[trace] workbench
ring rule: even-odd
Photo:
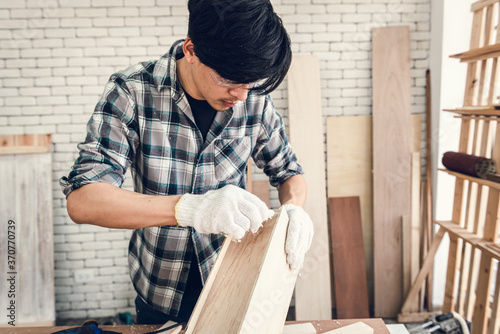
[[[374,334],[388,334],[390,333],[382,319],[378,318],[374,318],[372,319],[353,319],[331,320],[311,321],[319,333],[323,333],[329,331],[360,321],[361,321],[374,329]],[[48,334],[69,328],[76,327],[74,326],[58,326],[56,327],[22,327],[0,328],[0,333],[5,334]],[[108,330],[118,332],[124,334],[144,334],[159,329],[162,325],[115,325],[113,326],[98,326],[104,330]],[[306,321],[294,322],[286,322],[286,324],[302,323]]]

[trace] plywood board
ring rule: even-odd
[[[0,266],[3,270],[1,274],[0,295],[4,297],[0,301],[0,306],[4,311],[13,300],[15,303],[15,326],[34,324],[53,324],[55,319],[54,270],[52,204],[52,178],[51,157],[50,153],[36,153],[34,154],[10,154],[0,155],[0,220],[2,224],[0,231]],[[7,283],[7,278],[13,278],[15,298],[8,298],[11,285]],[[3,316],[0,321],[0,325],[6,325],[10,318]]]
[[[276,215],[265,223],[256,236],[249,233],[239,242],[233,242],[227,238],[217,259],[213,269],[196,305],[187,327],[186,334],[201,333],[205,334],[226,333],[281,333],[292,296],[298,271],[290,270],[286,258],[284,247],[288,223],[288,216],[283,208]]]
[[[374,296],[375,316],[388,317],[395,317],[400,310],[403,297],[401,245],[401,218],[411,216],[410,194],[411,182],[411,161],[410,118],[410,47],[409,26],[373,28],[373,66],[372,70],[373,90],[373,155],[374,177],[374,274],[375,292]]]
[[[370,318],[366,274],[366,268],[364,258],[364,250],[359,197],[337,197],[335,198],[329,198],[329,206],[331,226],[332,246],[333,267],[337,317],[341,319],[366,318]]]
[[[301,274],[297,281],[295,292],[295,307],[297,320],[316,320],[331,319],[332,315],[329,246],[328,233],[326,183],[325,166],[323,120],[321,106],[321,89],[318,57],[313,55],[294,55],[288,78],[289,137],[292,146],[299,160],[305,171],[305,177],[308,187],[307,198],[305,209],[309,214],[314,224],[314,237],[311,248],[307,254]]]

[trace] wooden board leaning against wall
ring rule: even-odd
[[[297,280],[295,292],[295,307],[297,320],[323,320],[332,318],[330,266],[327,208],[323,121],[321,105],[321,89],[318,57],[313,55],[294,55],[288,78],[289,137],[292,146],[306,172],[305,176],[308,187],[308,196],[305,205],[305,209],[309,214],[314,224],[314,238],[311,248],[307,254],[301,274]]]
[[[361,205],[361,216],[367,275],[368,290],[370,305],[373,305],[374,286],[373,281],[373,181],[372,172],[373,168],[372,153],[372,116],[336,116],[327,118],[327,164],[328,198],[337,197],[359,196]],[[413,114],[411,118],[411,146],[413,152],[420,152],[422,136],[422,114]]]
[[[0,326],[12,327],[6,323],[13,320],[16,326],[46,326],[55,324],[55,311],[52,216],[52,169],[50,149],[51,141],[50,135],[9,135],[0,137],[0,217],[1,221],[0,238],[0,268],[2,268],[0,290],[0,305],[3,311],[14,305],[15,311],[5,311],[14,317],[1,317]],[[8,278],[10,279],[9,284],[4,284]]]

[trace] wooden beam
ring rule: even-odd
[[[417,298],[419,292],[425,279],[429,272],[432,266],[435,255],[443,237],[445,233],[445,229],[441,228],[436,234],[434,238],[424,261],[421,269],[415,280],[415,281],[407,296],[401,309],[401,314],[406,314],[411,313],[411,307]]]
[[[411,184],[411,153],[410,128],[410,39],[408,26],[373,29],[373,67],[372,71],[373,91],[373,112],[374,216],[374,266],[375,288],[375,316],[388,317],[396,317],[400,309],[403,297],[401,243],[401,218],[411,216],[410,192]]]
[[[498,0],[481,0],[474,2],[471,6],[471,11],[474,12],[478,12],[482,9],[488,6],[490,6],[498,2]]]
[[[321,89],[319,65],[319,57],[312,55],[294,55],[288,78],[289,137],[289,139],[305,172],[305,178],[308,186],[307,199],[305,205],[305,210],[310,216],[314,224],[314,238],[310,249],[307,254],[301,274],[297,280],[295,292],[295,307],[297,320],[323,320],[332,318],[329,242],[328,233],[327,208],[323,120],[321,105]]]
[[[276,215],[265,223],[256,236],[249,233],[239,243],[233,242],[227,238],[204,287],[187,326],[186,334],[255,333],[278,333],[282,331],[293,291],[298,271],[292,271],[288,265],[284,248],[288,223],[288,217],[285,209],[280,209]]]

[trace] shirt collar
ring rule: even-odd
[[[180,84],[177,79],[176,65],[176,61],[184,56],[182,49],[183,44],[184,40],[178,40],[171,46],[170,50],[157,61],[154,69],[153,74],[154,82],[158,91],[168,87],[171,91],[172,96],[179,98],[181,97],[183,91]]]

